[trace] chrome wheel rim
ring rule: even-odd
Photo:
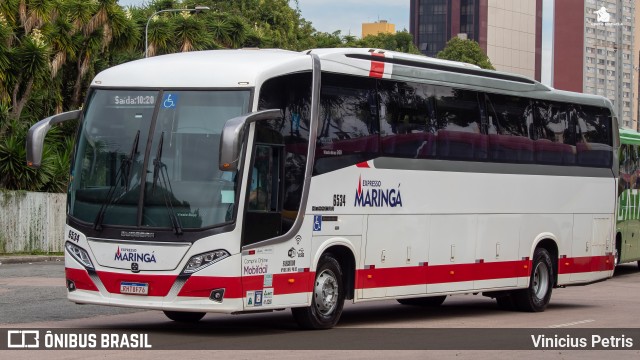
[[[331,314],[335,309],[337,305],[339,295],[337,278],[333,272],[325,268],[317,277],[314,290],[315,305],[317,310],[323,315]]]
[[[540,300],[544,299],[549,287],[549,270],[546,264],[542,263],[538,263],[534,271],[533,282],[533,286],[532,286],[534,294]]]

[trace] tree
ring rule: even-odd
[[[313,47],[318,48],[352,47],[357,48],[372,48],[388,50],[414,54],[421,54],[413,43],[411,34],[406,31],[394,33],[382,33],[375,35],[369,35],[361,39],[351,35],[341,35],[341,31],[339,30],[332,33],[320,32],[316,32],[311,35],[313,42]]]
[[[57,125],[47,137],[42,166],[39,170],[29,169],[24,162],[24,141],[27,129],[38,120],[56,113],[81,107],[91,79],[99,72],[107,68],[144,57],[145,51],[145,26],[150,16],[159,10],[185,8],[185,12],[163,12],[150,21],[148,30],[149,56],[186,51],[246,47],[279,48],[297,51],[314,48],[339,47],[365,47],[417,53],[409,33],[383,34],[359,39],[354,36],[342,35],[339,31],[326,33],[317,32],[311,23],[303,18],[297,0],[150,0],[143,5],[124,8],[118,4],[118,0],[0,0],[0,188],[25,189],[43,191],[64,191],[66,185],[75,129],[72,124]],[[200,12],[191,12],[196,5],[208,6],[211,10]]]
[[[448,41],[444,49],[437,54],[436,57],[441,59],[457,61],[473,64],[485,69],[495,70],[486,54],[485,55],[478,43],[472,40],[465,40],[455,37]]]
[[[376,48],[414,54],[421,54],[417,48],[413,43],[412,35],[405,30],[393,34],[389,33],[380,33],[376,35],[369,35],[356,42],[356,47],[363,47]]]

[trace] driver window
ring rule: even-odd
[[[270,169],[273,169],[273,161],[272,148],[264,145],[257,145],[253,169],[252,168],[251,180],[249,188],[249,198],[248,209],[251,211],[270,211],[272,206],[270,206],[272,183],[273,181]]]

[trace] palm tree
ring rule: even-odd
[[[230,48],[238,48],[242,46],[248,33],[248,27],[245,20],[241,16],[233,15],[228,17],[229,27],[230,25],[231,30],[229,33],[229,41],[227,45]]]
[[[26,34],[30,34],[33,29],[39,28],[53,17],[57,15],[53,10],[54,3],[50,0],[42,0],[32,1],[20,0],[18,9],[20,21]]]
[[[51,79],[55,78],[68,59],[74,59],[78,50],[78,45],[73,36],[77,31],[73,24],[67,21],[66,16],[61,16],[54,21],[44,26],[43,31],[51,47],[52,53],[54,54],[50,62],[51,74]]]
[[[148,35],[149,44],[148,49],[148,56],[154,56],[161,53],[170,52],[171,41],[173,37],[173,32],[172,23],[165,18],[164,17],[154,16],[149,26]]]
[[[179,14],[181,16],[176,16],[174,21],[175,37],[178,42],[177,44],[180,52],[185,52],[205,49],[210,42],[203,21],[192,15],[187,12]]]
[[[208,31],[211,35],[215,44],[220,47],[227,47],[231,42],[231,37],[232,27],[228,20],[226,16],[216,14],[210,18],[207,25]]]
[[[7,19],[4,15],[4,10],[0,7],[0,106],[4,107],[8,105],[8,82],[11,74],[9,70],[11,67],[10,51],[12,42],[14,35],[10,25]],[[0,108],[0,113],[3,112]],[[5,3],[1,4],[5,6]]]
[[[22,38],[19,46],[15,49],[12,61],[15,66],[16,73],[18,74],[11,93],[12,107],[10,117],[14,119],[19,119],[23,108],[30,97],[36,82],[44,80],[48,77],[49,71],[49,49],[42,34],[38,29],[34,29],[30,35]]]
[[[128,21],[123,9],[118,5],[117,0],[97,0],[96,10],[88,21],[84,22],[85,18],[78,17],[80,22],[84,39],[83,43],[76,59],[76,67],[77,75],[70,104],[71,108],[76,108],[80,104],[80,100],[85,83],[86,76],[91,69],[98,55],[104,55],[114,38],[114,35],[119,36],[126,30]]]

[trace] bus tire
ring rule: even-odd
[[[554,278],[552,261],[548,251],[543,248],[537,248],[534,253],[532,264],[532,269],[530,277],[529,288],[514,292],[514,300],[517,307],[520,311],[531,312],[540,312],[544,311],[550,300],[552,291]]]
[[[346,293],[343,280],[343,275],[341,267],[337,260],[330,254],[325,254],[320,259],[317,269],[312,294],[311,306],[299,308],[292,308],[292,313],[296,321],[301,328],[310,330],[327,329],[334,327],[338,322],[342,312]]]
[[[437,307],[441,305],[445,301],[447,296],[443,295],[444,296],[422,297],[417,298],[397,299],[400,304],[405,305],[419,306],[428,307]]]
[[[163,311],[166,316],[170,319],[177,322],[190,323],[194,323],[199,321],[205,316],[206,312],[191,312],[169,311]]]
[[[500,310],[508,311],[512,311],[517,309],[514,299],[514,297],[510,294],[507,295],[498,297],[496,297],[496,299],[497,305]]]

